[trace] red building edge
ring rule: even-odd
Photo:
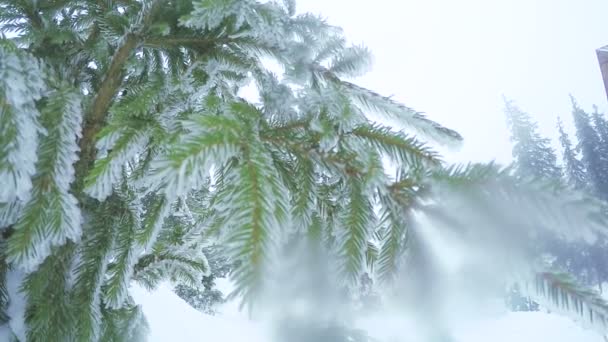
[[[605,46],[600,48],[596,50],[596,52],[601,72],[604,85],[607,98],[608,98],[608,45]]]

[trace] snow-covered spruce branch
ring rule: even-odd
[[[139,27],[131,27],[121,41],[121,43],[114,54],[98,90],[97,91],[86,115],[79,145],[80,149],[80,157],[76,169],[80,174],[80,178],[83,180],[95,159],[96,150],[95,145],[95,139],[102,128],[112,102],[118,91],[123,81],[125,64],[135,49],[141,42],[140,33],[146,29],[154,15],[154,9],[160,4],[161,0],[156,0],[152,1],[144,1],[144,10],[138,14],[141,19],[138,22]]]
[[[562,273],[542,272],[535,275],[533,281],[526,283],[524,287],[528,294],[537,301],[544,307],[556,313],[567,316],[580,323],[584,326],[595,330],[599,333],[605,336],[608,330],[608,303],[597,293],[580,285],[576,281],[571,275]]]

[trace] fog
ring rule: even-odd
[[[572,126],[569,93],[576,97],[585,109],[589,109],[595,104],[605,111],[607,104],[595,50],[607,44],[604,13],[608,13],[608,3],[601,0],[572,1],[568,0],[465,0],[461,1],[437,0],[378,0],[371,3],[364,0],[305,0],[298,3],[299,10],[317,13],[327,18],[331,23],[342,27],[348,38],[368,45],[375,56],[373,70],[356,81],[362,85],[388,95],[409,106],[428,113],[432,119],[460,132],[465,138],[465,146],[460,152],[446,155],[451,160],[465,161],[474,160],[480,161],[497,160],[502,163],[511,162],[511,153],[504,113],[503,95],[512,99],[539,122],[541,133],[555,139],[556,118],[560,115],[571,132]]]
[[[373,278],[373,286],[362,291],[361,285],[353,286],[344,283],[336,264],[337,256],[328,254],[320,245],[324,241],[294,236],[266,270],[264,285],[250,308],[240,308],[238,298],[220,307],[218,316],[179,312],[177,317],[167,317],[167,309],[162,309],[161,317],[148,308],[158,299],[138,289],[135,297],[143,304],[152,326],[152,341],[161,341],[158,331],[166,329],[166,337],[185,333],[175,329],[180,323],[155,322],[156,317],[190,321],[192,332],[182,340],[302,342],[409,342],[481,341],[493,335],[496,341],[500,336],[488,327],[501,325],[497,321],[508,315],[505,297],[508,286],[531,275],[535,264],[542,261],[535,252],[532,236],[549,234],[569,240],[591,241],[601,227],[591,223],[581,224],[575,232],[571,232],[571,220],[580,220],[576,213],[560,215],[551,211],[552,201],[547,199],[546,208],[551,215],[541,215],[525,201],[511,201],[509,196],[492,196],[493,200],[486,198],[482,207],[475,207],[471,198],[443,188],[437,202],[432,204],[433,213],[445,212],[451,223],[437,219],[437,215],[418,213],[413,224],[408,227],[408,247],[395,281],[387,284]],[[565,317],[552,317],[567,333],[585,337],[584,342],[600,342],[600,335],[590,330],[584,331]],[[229,280],[222,279],[218,287],[228,294],[233,288]],[[518,322],[520,330],[530,329],[527,325],[539,318],[531,315],[528,321]],[[505,190],[496,185],[488,193],[499,193]],[[503,341],[534,341],[521,338]],[[169,302],[182,301],[173,297]],[[159,291],[170,291],[170,286]],[[518,315],[510,320],[518,321]]]

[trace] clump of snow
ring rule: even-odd
[[[10,329],[4,329],[3,333],[0,335],[5,334],[10,336],[11,332],[21,341],[26,341],[25,315],[26,305],[26,299],[24,295],[20,290],[20,287],[24,280],[25,274],[19,270],[12,270],[7,273],[6,280],[6,286],[9,298],[9,304],[6,313],[10,318],[9,325]]]
[[[7,324],[0,326],[0,341],[10,341],[13,335],[11,330],[10,329],[9,325],[5,325]]]
[[[263,324],[249,320],[246,315],[232,310],[216,316],[207,315],[193,308],[172,291],[171,285],[164,283],[155,292],[150,292],[140,287],[134,287],[132,293],[136,302],[141,305],[150,326],[149,342],[182,341],[218,341],[229,342],[233,341],[266,342],[271,341],[265,331]]]

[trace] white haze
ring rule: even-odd
[[[545,317],[541,314],[526,313],[508,314],[503,301],[504,281],[509,278],[512,270],[495,262],[500,253],[492,252],[491,248],[469,248],[473,246],[456,237],[438,238],[443,233],[428,223],[417,228],[426,255],[410,262],[392,290],[382,290],[383,303],[380,310],[360,310],[341,293],[327,256],[303,247],[290,249],[290,253],[282,255],[280,265],[267,275],[268,282],[264,295],[250,314],[240,311],[237,300],[221,305],[218,316],[209,316],[198,312],[172,293],[168,283],[152,294],[140,288],[134,290],[135,299],[142,304],[152,329],[151,342],[175,341],[326,342],[356,341],[334,339],[326,327],[333,328],[343,326],[364,331],[377,342],[421,342],[434,341],[475,342],[495,341],[514,342],[562,341],[601,342],[600,336],[591,331],[582,329],[566,318],[557,316]],[[230,281],[220,278],[218,288],[227,293],[233,290]],[[440,340],[438,333],[449,333],[453,340]]]
[[[370,48],[375,58],[374,68],[357,82],[383,94],[390,95],[409,106],[426,113],[443,124],[460,132],[465,138],[465,146],[460,154],[447,156],[454,160],[497,160],[503,163],[511,162],[511,154],[503,107],[502,95],[509,97],[538,120],[542,134],[556,139],[556,117],[560,115],[568,127],[572,128],[570,94],[574,95],[584,108],[589,109],[595,103],[602,111],[607,109],[606,97],[596,56],[595,49],[608,44],[608,34],[605,17],[608,12],[608,2],[601,0],[376,0],[304,0],[298,2],[299,10],[321,14],[334,24],[343,28],[346,35],[355,42],[362,42]]]
[[[353,335],[363,331],[378,342],[440,342],[514,341],[529,342],[523,335],[508,341],[486,327],[501,325],[496,321],[506,318],[521,326],[510,329],[530,330],[531,334],[535,333],[520,316],[525,314],[508,314],[504,304],[505,284],[518,275],[526,275],[527,256],[525,248],[519,248],[525,237],[525,227],[514,227],[511,231],[501,230],[505,222],[496,222],[475,214],[475,210],[464,210],[465,200],[458,198],[449,198],[450,207],[448,211],[455,213],[458,220],[468,224],[450,230],[432,220],[418,217],[419,224],[411,226],[411,245],[406,262],[394,286],[374,288],[381,293],[382,305],[377,309],[363,309],[349,296],[344,293],[334,264],[335,256],[327,255],[303,238],[287,246],[264,277],[266,284],[251,312],[240,312],[236,301],[230,302],[220,308],[220,314],[214,317],[201,314],[170,293],[170,287],[164,284],[158,292],[160,297],[144,293],[141,289],[136,289],[136,300],[142,303],[152,326],[152,342],[172,340],[192,341],[309,342],[356,342],[335,334],[343,327],[354,330]],[[564,318],[553,317],[541,319],[559,323],[566,335],[581,336],[575,340],[582,342],[600,342],[600,336],[591,331],[585,331]],[[515,204],[503,212],[513,222],[524,222],[536,213]],[[220,280],[219,286],[226,294],[232,290],[229,280]],[[497,199],[495,203],[486,203],[486,208],[505,206]],[[159,300],[168,300],[166,304],[155,304]],[[529,315],[529,320],[533,321],[540,318]]]

